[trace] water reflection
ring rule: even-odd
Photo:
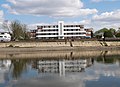
[[[22,58],[16,58],[16,55],[19,57],[23,54],[13,54],[11,57],[13,57],[13,59],[5,59],[1,58],[0,63],[0,87],[45,87],[49,87],[47,86],[54,87],[107,87],[105,86],[114,87],[119,87],[120,83],[120,57],[119,52],[117,53],[105,51],[106,52],[99,52],[101,53],[97,55],[89,54],[92,52],[85,52],[86,56],[80,53],[78,58],[78,53],[70,52],[69,55],[61,55],[62,54],[61,52],[59,56],[56,57],[56,54],[48,57],[47,55],[46,57],[42,55],[42,57],[38,58],[38,54],[37,57],[32,59],[31,57],[29,58],[25,56],[24,58],[22,55]]]
[[[13,59],[11,61],[11,67],[12,73],[12,77],[16,79],[20,77],[23,72],[23,71],[27,71],[27,65],[28,61],[26,60],[19,60],[21,59],[17,60]]]
[[[33,68],[37,69],[39,73],[59,73],[61,77],[63,75],[64,76],[66,72],[84,72],[85,70],[85,68],[90,67],[93,63],[92,59],[93,60],[94,59],[89,58],[91,59],[64,59],[60,60],[62,59],[58,60],[37,60],[33,62]]]

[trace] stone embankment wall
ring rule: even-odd
[[[110,41],[112,42],[108,41],[110,42],[96,41],[70,41],[68,42],[12,42],[0,43],[0,47],[71,47],[86,46],[120,46],[120,41],[115,41],[117,42],[113,41],[115,42]]]
[[[108,46],[120,46],[120,40],[119,42],[117,41],[115,42],[106,42]]]

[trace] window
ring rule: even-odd
[[[3,34],[5,33],[0,33]]]
[[[3,36],[0,36],[0,38],[3,38]]]
[[[55,28],[55,26],[52,27]]]
[[[7,36],[3,36],[6,38],[7,38]]]
[[[58,25],[55,27],[58,28]]]

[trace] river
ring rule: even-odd
[[[120,85],[120,51],[73,51],[75,52],[67,51],[45,51],[40,52],[36,52],[20,53],[14,53],[10,52],[6,53],[0,53],[0,87],[119,87]]]

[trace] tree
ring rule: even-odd
[[[95,35],[98,37],[102,37],[103,34],[104,38],[109,37],[115,37],[116,31],[116,30],[112,28],[108,29],[106,28],[102,28],[104,29],[101,29],[95,32]]]
[[[116,32],[115,36],[119,38],[120,38],[120,26]]]
[[[115,33],[116,35],[116,30],[113,28],[108,29],[110,30],[114,38],[116,38]]]
[[[12,39],[17,40],[21,40],[28,39],[27,31],[26,33],[27,28],[25,24],[22,24],[18,21],[13,21],[12,23],[11,21],[10,28],[12,32]]]
[[[102,38],[100,37],[104,36],[105,32],[109,31],[108,30],[107,28],[102,28],[104,29],[101,29],[95,32],[94,34],[96,37],[97,38]]]
[[[94,36],[93,31],[91,31],[91,38],[95,37]]]
[[[11,34],[11,30],[9,26],[9,23],[11,23],[7,20],[5,20],[2,25],[2,27],[7,33],[8,31],[10,35]]]
[[[118,32],[115,36],[120,38],[120,32]]]
[[[105,31],[109,31],[108,30],[107,28],[102,28],[104,29],[101,29],[95,32],[95,34],[104,33]]]
[[[104,37],[113,37],[113,35],[111,31],[109,30],[104,32]]]
[[[108,29],[110,30],[113,35],[115,34],[116,30],[113,28]]]

